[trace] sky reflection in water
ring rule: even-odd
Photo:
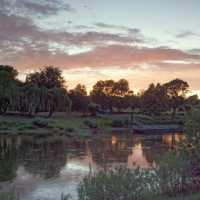
[[[15,185],[18,190],[22,200],[31,199],[42,199],[46,198],[51,199],[58,199],[63,191],[66,194],[70,193],[74,200],[76,197],[76,186],[89,171],[89,164],[92,168],[92,171],[97,171],[99,166],[105,163],[112,169],[116,166],[123,165],[133,169],[133,162],[137,162],[142,167],[147,167],[151,164],[155,165],[157,156],[161,155],[170,149],[176,148],[178,140],[182,136],[178,134],[172,137],[172,134],[146,135],[133,135],[133,138],[127,131],[119,132],[109,132],[101,136],[97,135],[90,138],[84,139],[79,138],[71,139],[64,136],[44,138],[22,137],[14,137],[0,138],[0,181],[6,190]]]

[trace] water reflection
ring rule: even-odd
[[[19,191],[21,199],[40,199],[45,198],[49,195],[57,195],[57,199],[62,191],[69,193],[76,198],[75,188],[82,177],[88,173],[89,169],[89,165],[91,165],[93,171],[97,171],[99,166],[105,163],[110,167],[113,168],[118,165],[126,165],[131,168],[133,167],[133,161],[143,167],[147,167],[151,164],[155,164],[158,156],[162,156],[164,152],[169,151],[170,148],[177,148],[177,144],[181,135],[176,134],[152,135],[132,135],[128,132],[114,132],[108,132],[101,136],[96,136],[88,138],[79,138],[77,137],[70,139],[64,136],[43,138],[33,138],[32,136],[20,137],[12,137],[0,138],[0,181],[7,190],[15,184]]]

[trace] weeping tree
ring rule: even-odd
[[[174,111],[174,115],[176,110],[176,109],[181,106],[184,102],[186,97],[186,94],[189,93],[189,89],[188,91],[189,86],[187,82],[177,78],[163,85],[166,91],[169,98],[169,105]]]
[[[12,110],[14,110],[14,106],[17,101],[18,103],[18,92],[17,87],[15,83],[15,79],[12,75],[5,71],[0,71],[0,112],[4,115],[5,115],[9,105],[11,105]]]
[[[54,111],[62,110],[67,109],[68,109],[70,113],[71,111],[71,105],[72,103],[68,96],[66,89],[62,88],[55,88],[57,87],[49,89],[48,90],[47,96],[48,100],[49,113],[49,117],[51,116]]]
[[[25,115],[31,116],[32,113],[35,112],[36,108],[40,106],[41,98],[41,90],[36,83],[29,83],[19,88],[20,94],[20,111],[23,111]]]

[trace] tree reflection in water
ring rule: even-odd
[[[133,135],[128,132],[115,132],[117,131],[88,138],[68,138],[64,136],[55,136],[44,138],[33,138],[32,136],[20,137],[21,136],[13,137],[0,138],[0,182],[3,183],[7,181],[13,181],[17,180],[17,170],[23,167],[25,172],[31,174],[35,177],[37,176],[45,181],[53,178],[54,181],[58,181],[65,176],[69,180],[64,184],[71,184],[69,178],[72,182],[77,181],[77,185],[81,177],[73,179],[70,176],[69,166],[70,162],[74,169],[73,173],[77,173],[77,176],[81,176],[85,175],[81,171],[85,170],[85,168],[80,166],[91,164],[96,169],[94,166],[99,166],[105,163],[112,167],[112,168],[120,164],[126,165],[129,167],[133,167],[133,162],[135,161],[143,167],[147,167],[150,164],[156,163],[157,157],[160,156],[171,148],[177,148],[177,143],[180,136],[176,134],[174,136],[170,134],[161,135]],[[76,168],[76,164],[75,160],[78,160],[78,167]],[[27,185],[29,180],[26,180]],[[65,170],[69,170],[66,173]]]

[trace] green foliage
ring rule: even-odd
[[[192,134],[196,134],[198,131],[200,134],[200,112],[199,110],[191,109],[187,116],[186,117],[184,127],[184,132],[191,135]]]
[[[18,71],[11,66],[7,65],[0,65],[0,71],[4,71],[11,75],[15,78],[17,77],[18,73]]]
[[[116,166],[115,171],[111,170],[104,166],[98,172],[94,173],[92,173],[91,168],[88,175],[84,177],[77,187],[78,197],[79,200],[95,199],[98,200],[102,199],[107,200],[117,200],[115,199],[130,200],[139,199],[141,198],[144,191],[147,186],[144,181],[144,176],[145,174],[143,170],[138,167],[134,170],[129,169],[124,167],[117,167]]]
[[[59,124],[57,125],[53,126],[59,130],[64,130],[64,126],[63,126]]]
[[[124,120],[121,118],[116,118],[112,120],[111,125],[113,127],[124,127]]]
[[[78,123],[77,126],[81,129],[85,130],[88,129],[88,126],[82,122]]]
[[[96,117],[97,115],[97,113],[100,109],[100,105],[92,102],[92,104],[91,102],[88,106],[88,109],[91,114],[92,117]]]
[[[76,132],[76,128],[73,126],[69,126],[65,128],[65,131],[68,132]]]
[[[0,185],[0,200],[19,200],[18,194],[15,188],[14,187],[12,188],[8,191],[2,191],[2,187]]]
[[[189,86],[188,83],[182,80],[177,78],[178,79],[171,80],[170,82],[166,83],[163,85],[166,90],[169,97],[169,106],[173,108],[174,110],[174,115],[175,113],[175,109],[179,107],[184,101],[185,96],[186,98],[186,94],[190,91],[188,90]]]
[[[149,113],[150,114],[159,115],[163,112],[167,110],[168,106],[167,107],[168,101],[168,99],[167,94],[165,88],[158,83],[156,86],[154,84],[150,84],[148,89],[146,90],[142,96],[141,101],[142,99],[142,110]]]
[[[83,123],[90,128],[97,128],[98,127],[98,123],[94,120],[89,119],[91,120],[87,119],[89,120],[84,120]]]
[[[37,83],[39,87],[43,86],[47,88],[48,89],[56,87],[59,88],[64,87],[65,81],[63,76],[62,78],[62,70],[60,68],[51,66],[47,66],[42,69],[40,69],[40,72],[36,72],[30,73],[26,76],[26,81],[27,83],[34,82],[32,83]]]
[[[86,114],[87,108],[87,107],[90,101],[90,97],[88,96],[87,95],[86,87],[83,85],[79,84],[73,89],[68,91],[68,95],[72,102],[72,108],[70,108],[74,111],[83,112],[85,117]]]
[[[9,130],[9,127],[6,125],[1,125],[0,128],[0,130]]]
[[[12,105],[12,110],[14,106],[14,104],[18,102],[18,96],[17,85],[16,87],[14,76],[9,73],[6,71],[0,71],[0,113],[3,113],[1,114],[6,115],[6,111],[7,111],[9,105]]]
[[[134,119],[145,124],[152,125],[164,125],[171,124],[172,122],[172,117],[170,116],[151,116],[145,115],[141,115],[139,116],[135,116]],[[184,124],[185,120],[185,116],[174,116],[174,124],[180,125]]]
[[[67,200],[72,199],[70,194],[66,195],[65,196],[63,192],[61,195],[61,199],[59,200]]]
[[[95,173],[90,172],[89,174],[82,179],[77,188],[78,196],[79,200],[94,199],[98,200],[103,199],[108,200],[112,199],[131,200],[138,199],[143,200],[156,199],[160,200],[165,199],[178,200],[183,199],[187,200],[191,199],[199,199],[200,185],[200,123],[199,125],[200,117],[200,111],[191,110],[186,119],[184,129],[187,137],[179,142],[179,147],[176,152],[174,151],[167,152],[158,162],[158,166],[152,166],[146,169],[141,169],[138,167],[134,169],[128,169],[125,167],[118,167],[114,170],[110,170],[105,166]]]
[[[23,125],[21,125],[17,127],[18,132],[19,131],[23,131],[27,130],[27,127]]]
[[[49,129],[53,128],[54,121],[51,121],[45,120],[39,117],[36,118],[35,117],[32,121],[32,123],[35,127],[36,126],[40,128],[51,128]]]
[[[108,117],[99,117],[96,119],[98,126],[103,127],[110,127],[110,126],[112,119]]]

